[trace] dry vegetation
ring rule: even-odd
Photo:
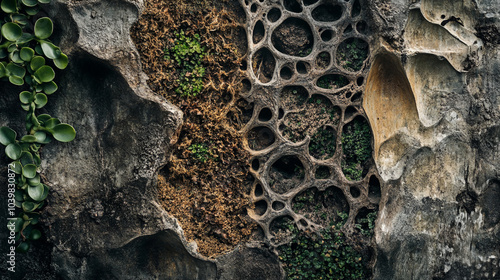
[[[248,155],[242,146],[242,137],[229,123],[227,116],[229,112],[239,115],[235,105],[243,73],[239,68],[246,51],[246,40],[241,26],[245,21],[245,15],[237,1],[203,0],[147,0],[146,9],[136,25],[132,29],[132,36],[141,55],[144,70],[149,77],[149,84],[152,89],[180,108],[184,113],[184,122],[178,142],[174,149],[170,162],[159,177],[159,198],[166,210],[180,221],[188,239],[198,243],[200,253],[209,257],[213,257],[232,248],[241,241],[247,240],[255,226],[248,216],[246,210],[249,206],[249,200],[246,196],[249,191],[251,180],[248,173]],[[200,43],[208,50],[202,62],[206,70],[203,91],[195,97],[181,97],[174,91],[178,84],[179,72],[174,63],[164,59],[164,49],[172,47],[175,40],[174,32],[184,30],[187,36],[200,35]],[[208,157],[205,162],[194,157],[193,145],[206,147]]]

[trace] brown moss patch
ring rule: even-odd
[[[249,200],[246,194],[250,192],[251,178],[248,172],[248,153],[242,148],[242,137],[238,131],[230,126],[226,116],[240,114],[235,105],[243,76],[240,67],[246,51],[246,41],[242,26],[245,21],[245,15],[237,1],[202,0],[198,1],[182,0],[147,0],[145,12],[131,30],[132,37],[141,55],[144,70],[149,78],[148,83],[152,90],[161,95],[184,111],[184,123],[177,143],[174,147],[170,162],[159,177],[159,198],[165,209],[179,220],[189,240],[195,240],[198,244],[200,253],[206,256],[213,257],[233,248],[237,244],[248,239],[255,225],[247,215],[246,210],[249,206]],[[208,52],[201,62],[206,69],[203,91],[195,97],[181,97],[174,91],[178,84],[179,72],[176,64],[164,59],[164,49],[173,46],[175,39],[174,33],[183,29],[187,36],[200,35],[200,43],[207,48]],[[203,145],[208,151],[208,159],[204,162],[196,158],[190,148],[194,145]]]

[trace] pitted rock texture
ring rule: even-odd
[[[247,35],[249,39],[248,58],[249,64],[247,84],[249,89],[241,94],[246,103],[253,105],[253,114],[241,130],[246,136],[246,145],[253,157],[251,161],[252,172],[256,179],[251,196],[255,206],[250,212],[250,216],[259,223],[263,231],[264,238],[276,246],[287,242],[289,237],[282,229],[283,223],[290,223],[302,230],[316,231],[328,225],[329,219],[335,219],[337,212],[346,212],[349,216],[345,231],[353,231],[356,218],[361,211],[377,211],[381,185],[371,155],[371,132],[361,104],[370,58],[370,46],[373,42],[373,35],[367,22],[368,12],[362,1],[248,1],[241,1],[247,12]],[[350,144],[345,142],[356,133],[364,142],[355,141],[364,151],[363,155],[355,154],[354,150],[342,150]],[[301,197],[311,192],[319,205],[305,206]],[[315,207],[327,212],[330,218],[322,219],[310,211]]]
[[[483,1],[454,1],[423,0],[419,1],[374,1],[371,5],[378,38],[372,52],[373,62],[368,76],[363,105],[374,133],[374,159],[381,177],[388,185],[383,190],[376,230],[377,258],[374,269],[374,279],[499,279],[499,224],[490,201],[497,197],[499,157],[498,120],[500,108],[498,104],[498,54],[500,49],[496,43],[499,22],[492,12],[492,6],[498,7],[498,3]]]

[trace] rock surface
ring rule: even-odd
[[[255,174],[258,179],[251,195],[257,207],[250,215],[264,228],[264,236],[273,241],[272,223],[280,217],[289,216],[303,228],[313,228],[318,225],[292,210],[292,197],[313,186],[323,191],[332,185],[337,185],[350,213],[348,224],[352,225],[357,214],[364,207],[379,208],[375,238],[374,279],[498,279],[500,275],[500,203],[500,93],[500,27],[498,2],[483,0],[462,0],[450,5],[448,1],[432,0],[359,1],[364,10],[356,15],[350,4],[341,4],[346,15],[332,18],[318,13],[316,0],[311,7],[293,6],[277,9],[276,1],[250,1],[245,4],[250,20],[247,26],[250,58],[256,58],[248,74],[252,90],[245,96],[256,105],[250,124],[242,129],[262,138],[247,144],[257,160]],[[18,257],[16,274],[2,275],[3,279],[282,279],[282,272],[276,255],[259,244],[244,245],[214,261],[205,259],[196,252],[196,244],[187,242],[177,221],[156,203],[156,173],[167,161],[170,147],[176,140],[177,129],[182,123],[182,112],[148,90],[138,55],[129,37],[129,29],[144,7],[141,0],[94,0],[68,1],[58,0],[46,9],[57,25],[56,41],[70,58],[69,68],[56,74],[60,90],[52,99],[46,111],[75,126],[78,134],[74,142],[48,145],[43,151],[43,173],[51,191],[44,222],[47,241],[34,248],[30,255]],[[308,98],[321,93],[339,107],[339,121],[334,124],[336,152],[331,160],[316,159],[308,153],[312,134],[296,143],[286,138],[279,127],[282,118],[300,111],[299,107],[281,108],[286,100],[279,89],[292,84],[301,86]],[[341,166],[341,138],[344,125],[358,117],[367,117],[374,137],[374,166],[364,171],[364,179],[354,183],[346,179]],[[337,59],[336,47],[351,36],[365,40],[369,46],[369,53],[362,69],[324,68],[338,63],[316,64],[321,51],[331,52],[331,58]],[[305,170],[300,188],[296,184],[282,193],[275,193],[269,183],[275,164],[284,156],[295,156]],[[24,114],[17,106],[17,88],[3,84],[0,88],[0,126],[8,125],[22,132]],[[286,23],[304,32],[300,46],[291,46],[283,35],[272,41],[273,31],[287,32],[278,28],[288,18],[295,19]],[[320,88],[317,77],[340,74],[348,79],[348,90]],[[369,196],[372,178],[379,178],[382,186],[381,198]],[[315,173],[321,165],[330,168],[329,180],[317,180]],[[6,246],[2,243],[0,268],[4,271]],[[273,63],[259,67],[265,55],[273,57]],[[352,187],[361,189],[360,198],[352,197]],[[272,117],[261,119],[260,113],[267,108]],[[336,30],[325,31],[331,24],[324,21],[336,22]],[[6,182],[5,167],[0,174],[0,182]],[[0,166],[6,166],[7,159],[1,155]],[[6,198],[2,197],[0,207],[5,209]],[[5,240],[6,234],[3,230],[0,239]]]

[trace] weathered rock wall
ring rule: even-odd
[[[381,176],[386,182],[376,228],[378,251],[375,273],[375,279],[495,279],[499,277],[499,221],[497,212],[499,195],[498,168],[500,163],[498,124],[500,110],[498,100],[498,52],[498,3],[482,1],[405,1],[375,2],[370,5],[379,29],[379,50],[374,52],[363,104],[371,123],[375,138],[375,160]]]

